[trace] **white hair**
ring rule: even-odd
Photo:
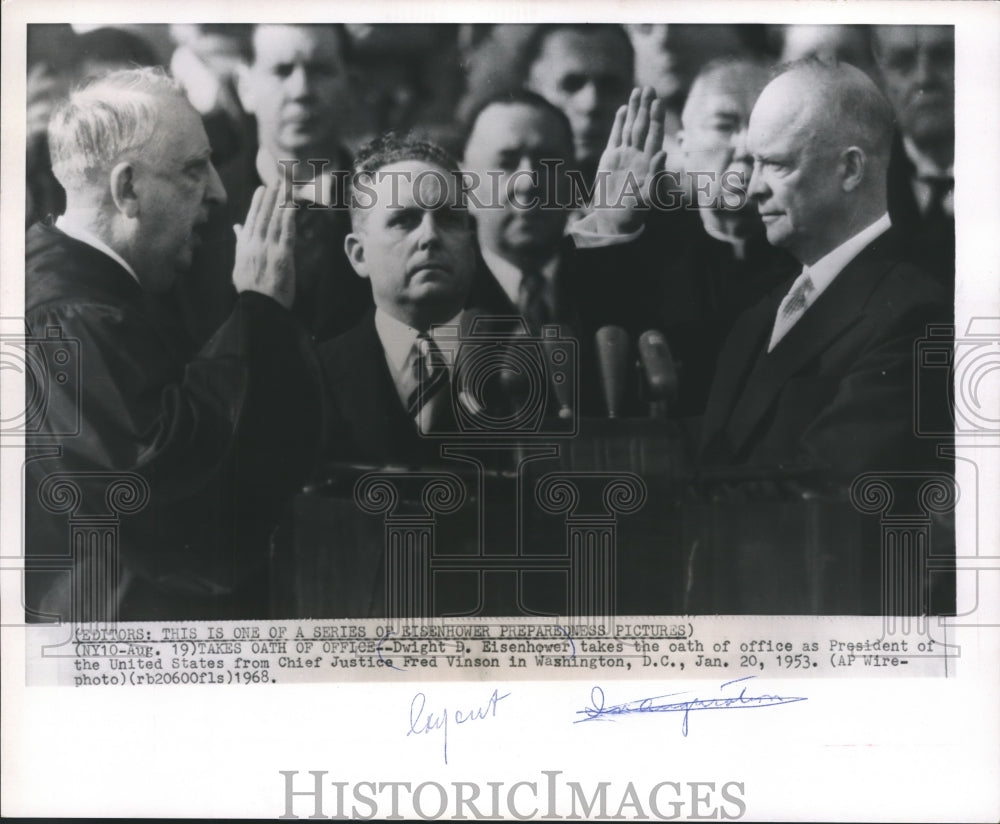
[[[52,166],[55,176],[68,191],[97,183],[127,154],[141,149],[151,140],[158,126],[160,104],[163,99],[187,100],[181,87],[161,69],[146,67],[112,72],[73,93],[54,113],[47,128]]]

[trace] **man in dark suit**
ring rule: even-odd
[[[473,115],[465,143],[462,166],[480,254],[466,307],[482,315],[519,315],[536,337],[545,324],[558,324],[562,337],[577,339],[581,374],[581,403],[587,412],[597,412],[600,406],[593,337],[600,324],[612,322],[614,315],[608,308],[613,294],[606,271],[580,271],[572,243],[564,234],[572,209],[568,170],[573,161],[573,134],[564,112],[534,92],[516,91],[487,99]]]
[[[895,112],[899,136],[893,148],[889,169],[889,213],[904,242],[901,252],[905,258],[934,275],[950,290],[954,285],[955,264],[954,175],[954,28],[950,26],[879,26],[874,29],[875,55],[884,80],[886,92]]]
[[[321,395],[318,370],[303,329],[290,312],[294,291],[292,211],[279,209],[279,188],[258,191],[237,242],[233,280],[238,296],[230,316],[196,357],[187,359],[176,326],[163,304],[164,295],[190,263],[210,208],[226,199],[201,121],[175,83],[154,69],[119,71],[74,94],[52,120],[49,130],[54,172],[67,191],[67,210],[55,225],[35,224],[26,236],[26,320],[29,334],[52,356],[39,380],[47,404],[29,443],[40,451],[28,464],[26,602],[31,620],[163,620],[267,617],[268,536],[288,497],[309,475],[320,435]],[[117,523],[117,538],[108,540],[112,522]]]
[[[914,347],[929,323],[950,321],[948,299],[930,276],[902,262],[887,210],[886,176],[892,133],[892,109],[870,78],[850,65],[831,66],[806,60],[785,71],[764,89],[751,114],[748,142],[755,162],[749,192],[757,204],[770,243],[785,249],[803,265],[802,273],[740,317],[722,352],[702,426],[702,452],[705,462],[780,467],[803,465],[821,468],[846,479],[864,470],[906,469],[928,465],[933,447],[915,438],[913,422],[916,397]]]
[[[323,342],[352,327],[372,305],[369,284],[355,275],[343,253],[343,241],[350,229],[345,190],[351,158],[341,142],[342,127],[350,111],[349,70],[352,44],[343,25],[254,25],[247,44],[246,62],[237,73],[237,93],[257,132],[246,150],[219,169],[229,197],[227,207],[217,210],[191,274],[179,284],[179,299],[193,337],[202,341],[228,313],[236,296],[220,273],[232,270],[233,246],[232,226],[243,222],[254,191],[260,185],[283,184],[283,196],[297,203],[295,258],[297,290],[293,311],[317,341]]]
[[[469,209],[475,221],[477,239],[482,258],[470,297],[470,305],[497,314],[521,314],[536,329],[544,323],[570,320],[575,313],[571,305],[571,276],[567,277],[567,249],[562,242],[569,214],[567,166],[573,159],[573,135],[564,112],[535,93],[520,91],[488,99],[471,118],[471,126],[465,142],[462,165],[469,185]]]
[[[345,240],[346,255],[359,276],[370,281],[376,307],[355,328],[322,346],[321,356],[328,383],[330,403],[327,456],[334,460],[374,463],[422,463],[434,460],[436,442],[422,436],[432,431],[447,430],[453,417],[451,384],[456,364],[446,358],[440,342],[462,324],[462,315],[472,281],[475,256],[473,230],[460,188],[457,164],[438,146],[388,134],[363,147],[355,163],[355,190],[351,205],[352,231]]]

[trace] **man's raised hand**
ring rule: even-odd
[[[256,189],[244,226],[235,226],[237,237],[233,282],[237,292],[255,291],[269,296],[286,308],[291,308],[295,294],[294,240],[295,225],[294,220],[296,209],[290,204],[282,206],[279,197],[281,184]]]
[[[628,104],[618,109],[607,146],[601,157],[598,168],[593,207],[597,231],[606,234],[620,234],[634,231],[642,224],[642,210],[649,205],[657,171],[663,168],[666,152],[662,150],[664,116],[662,104],[651,87],[633,89]]]

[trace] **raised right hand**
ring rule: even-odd
[[[663,168],[667,153],[662,150],[664,113],[662,104],[651,87],[633,89],[628,104],[618,109],[607,146],[599,162],[592,213],[596,222],[595,230],[608,235],[628,233],[640,227],[642,221],[642,210],[649,205],[656,172]]]
[[[290,310],[295,296],[294,240],[296,208],[292,205],[280,206],[279,192],[282,187],[279,183],[266,187],[260,187],[256,190],[244,225],[235,227],[237,238],[233,280],[237,292],[255,291],[269,296]]]

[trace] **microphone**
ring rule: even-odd
[[[664,335],[659,330],[648,330],[640,336],[638,344],[640,359],[646,379],[652,404],[653,417],[665,416],[669,404],[676,399],[678,388],[678,377],[676,365]]]
[[[629,350],[629,340],[627,332],[622,327],[610,325],[599,329],[595,335],[600,376],[609,418],[617,418],[620,413],[628,376]]]

